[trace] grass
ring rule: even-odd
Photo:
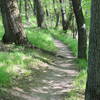
[[[41,65],[41,69],[44,67],[45,63],[40,59],[39,59],[39,57],[44,59],[49,60],[47,56],[46,58],[42,53],[40,53],[34,50],[27,50],[26,48],[26,50],[22,47],[18,47],[17,45],[17,47],[13,45],[12,49],[11,47],[11,52],[0,52],[0,87],[8,87],[14,85],[14,81],[13,79],[25,77],[31,75],[32,71],[31,68],[36,69],[40,67]],[[34,58],[37,57],[38,57],[38,58]]]
[[[1,48],[0,55],[0,87],[8,87],[13,85],[14,84],[14,80],[13,79],[17,77],[18,78],[20,78],[31,74],[30,65],[33,68],[38,68],[39,66],[44,67],[44,65],[45,65],[43,61],[40,61],[42,60],[38,58],[34,58],[34,56],[37,56],[44,59],[48,60],[48,56],[46,54],[47,58],[45,58],[43,54],[38,52],[34,50],[28,50],[30,49],[24,50],[24,48],[20,46],[15,46],[14,44],[6,45],[5,45],[1,43],[0,46],[3,47],[4,45],[4,48]],[[44,29],[40,29],[35,27],[31,28],[25,27],[25,31],[29,40],[31,43],[39,48],[46,49],[44,50],[55,52],[57,49],[54,44],[52,36],[49,33],[48,35],[48,30]],[[3,24],[2,26],[1,17],[0,20],[0,40],[1,40],[4,33]],[[11,49],[7,51],[6,50],[6,49]]]
[[[83,70],[87,70],[87,65],[88,67],[87,62],[87,61],[83,59],[76,59],[76,63],[78,67],[78,68],[80,71]]]
[[[51,35],[52,34],[48,34],[49,31],[47,29],[33,28],[27,28],[26,30],[27,36],[29,40],[31,43],[39,48],[40,48],[44,49],[48,51],[53,51],[54,53],[57,49],[55,46],[54,41],[53,43],[53,39]]]
[[[74,85],[74,89],[68,93],[67,94],[67,98],[66,96],[65,100],[84,100],[84,95],[85,89],[86,79],[87,75],[86,70],[84,70],[80,71],[80,72],[76,78],[73,84]]]
[[[32,24],[33,27],[31,27],[29,28],[26,24],[25,31],[29,41],[34,45],[38,47],[39,48],[46,49],[44,50],[55,52],[57,49],[54,44],[53,39],[51,35],[52,34],[48,34],[49,31],[46,29],[42,29],[35,27],[37,26]],[[1,41],[4,33],[4,30],[1,19],[0,17],[0,39]],[[23,18],[23,22],[25,25],[26,22],[24,16]],[[32,18],[31,17],[30,22],[33,22],[34,20],[34,18]]]

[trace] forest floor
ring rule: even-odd
[[[49,55],[48,59],[52,59],[51,62],[45,61],[45,59],[39,59],[42,60],[46,63],[42,63],[37,67],[39,68],[35,68],[34,65],[29,66],[32,72],[31,75],[28,76],[23,78],[18,79],[16,78],[14,79],[14,83],[13,87],[9,88],[5,88],[1,89],[3,90],[2,95],[0,95],[0,100],[65,100],[67,93],[68,92],[74,88],[73,84],[73,80],[74,80],[78,73],[77,67],[76,66],[74,62],[75,58],[76,57],[73,57],[71,52],[67,46],[62,43],[62,42],[58,40],[54,40],[54,42],[58,49],[57,54],[56,56],[50,55]],[[48,55],[49,54],[46,54],[46,58]],[[45,57],[45,52],[44,55]],[[34,60],[34,57],[33,58]],[[19,71],[20,73],[20,70]]]

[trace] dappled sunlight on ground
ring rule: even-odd
[[[73,80],[76,76],[78,72],[77,73],[75,66],[77,66],[73,63],[75,58],[72,55],[68,48],[63,44],[59,41],[55,41],[56,46],[60,49],[59,50],[57,53],[57,56],[53,57],[49,57],[46,55],[43,56],[45,59],[50,61],[50,64],[46,64],[48,63],[42,61],[42,59],[40,60],[33,60],[28,64],[26,64],[30,67],[27,69],[31,71],[31,73],[30,74],[26,76],[19,79],[18,78],[14,79],[14,84],[12,88],[8,88],[8,90],[4,90],[4,94],[5,93],[9,94],[5,97],[1,97],[2,99],[3,100],[64,100],[67,92],[69,92],[73,87],[72,82],[73,84]],[[23,60],[28,59],[30,59],[30,57],[24,55],[22,58]],[[29,53],[32,59],[36,58],[33,56]],[[36,55],[36,52],[35,55],[39,58],[41,54]],[[35,62],[37,61],[37,64],[33,63],[33,61]],[[61,55],[62,55],[62,58],[58,56]],[[27,55],[29,54],[23,53]],[[54,59],[51,59],[52,58]]]

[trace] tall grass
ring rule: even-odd
[[[51,35],[52,34],[48,34],[49,31],[47,29],[33,28],[27,28],[26,30],[27,36],[30,42],[34,45],[40,48],[44,49],[48,51],[54,51],[54,53],[57,49],[53,41],[53,39]]]

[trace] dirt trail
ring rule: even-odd
[[[22,81],[19,82],[18,86],[17,86],[12,89],[7,90],[10,94],[7,95],[9,96],[4,99],[0,99],[1,100],[64,100],[65,97],[69,91],[73,88],[72,84],[73,80],[77,74],[79,72],[77,72],[75,67],[74,60],[75,58],[73,57],[71,52],[66,45],[65,45],[58,40],[54,40],[55,42],[55,44],[59,49],[57,53],[57,57],[56,55],[55,60],[53,63],[55,64],[55,66],[51,65],[48,66],[48,69],[44,70],[39,72],[39,70],[37,73],[37,70],[33,70],[33,72],[36,72],[36,75],[29,76],[31,77],[27,79],[27,78]],[[60,57],[59,56],[59,55],[63,56],[62,58]]]

